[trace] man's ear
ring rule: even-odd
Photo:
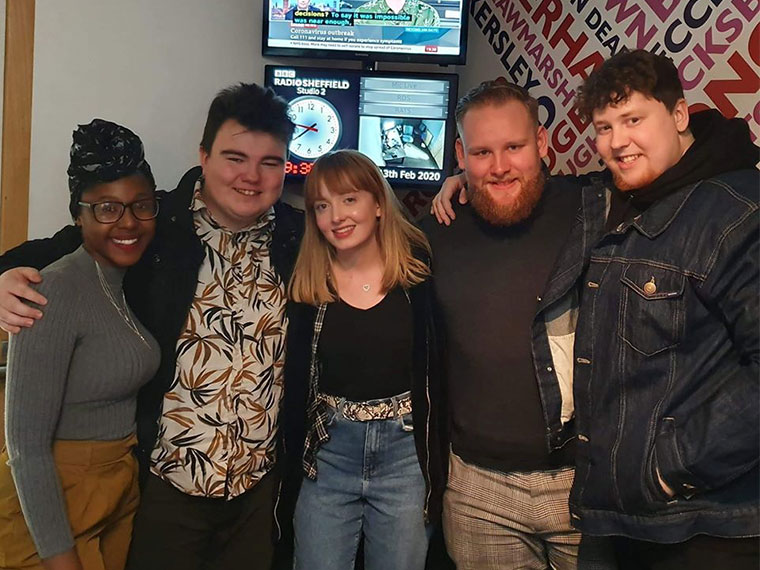
[[[460,136],[455,140],[455,148],[457,159],[458,165],[459,170],[465,170],[465,160],[464,162],[465,155],[462,141]]]
[[[673,120],[680,135],[686,132],[689,127],[690,118],[689,114],[688,105],[683,97],[676,102],[672,112]]]
[[[542,125],[537,126],[537,145],[539,156],[544,159],[548,153],[548,134],[546,128]]]

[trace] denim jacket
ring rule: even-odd
[[[539,300],[531,330],[533,359],[546,427],[546,438],[547,448],[550,452],[561,448],[575,437],[574,420],[573,376],[574,372],[572,359],[576,325],[579,311],[576,284],[584,268],[584,263],[597,236],[598,230],[590,225],[583,213],[583,208],[576,213],[575,226],[571,235],[557,258],[549,279]],[[552,176],[549,182],[568,192],[579,192],[582,185],[591,183],[589,177]],[[603,199],[592,202],[596,213],[603,218],[605,214]]]
[[[742,169],[686,186],[655,203],[629,223],[623,223],[593,244],[588,268],[579,286],[581,309],[576,334],[574,386],[578,440],[575,481],[570,500],[572,523],[585,533],[601,535],[619,535],[665,543],[680,542],[700,533],[726,537],[757,536],[759,529],[758,507],[760,439],[758,268],[758,193],[760,173]],[[576,240],[590,234],[603,235],[603,183],[598,181],[584,190],[583,225],[576,228]],[[658,483],[658,474],[676,494],[670,499]]]

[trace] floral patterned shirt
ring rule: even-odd
[[[284,285],[271,263],[269,253],[275,219],[273,209],[261,216],[253,226],[234,233],[220,227],[211,217],[203,201],[199,183],[192,204],[195,228],[205,250],[205,257],[199,273],[195,297],[190,308],[185,327],[178,340],[175,378],[164,398],[157,443],[151,457],[151,471],[188,495],[231,499],[251,489],[274,464],[278,412],[282,393],[287,319],[285,311],[286,298]]]

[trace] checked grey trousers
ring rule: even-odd
[[[468,464],[452,452],[449,459],[449,478],[444,497],[443,525],[448,552],[460,570],[571,570],[582,569],[607,570],[616,568],[606,539],[584,537],[580,564],[579,559],[580,533],[571,527],[568,503],[569,493],[575,471],[571,468],[546,471],[503,473]]]

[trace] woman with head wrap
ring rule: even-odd
[[[159,364],[159,345],[128,308],[121,286],[125,269],[137,262],[153,236],[158,206],[154,194],[155,183],[139,138],[127,128],[97,118],[74,131],[69,169],[70,213],[82,230],[83,246],[43,270],[44,281],[36,288],[48,299],[43,320],[11,337],[6,390],[6,422],[7,450],[0,457],[0,569],[27,568],[94,570],[122,570],[125,565],[134,514],[138,503],[137,465],[133,454],[137,390],[153,376]]]

